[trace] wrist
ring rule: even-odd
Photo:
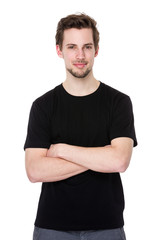
[[[58,157],[61,158],[68,160],[67,159],[67,152],[69,151],[68,147],[69,149],[69,145],[67,144],[59,143],[61,144],[57,144],[59,145],[57,151]]]

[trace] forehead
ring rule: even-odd
[[[81,29],[71,28],[72,29],[68,29],[64,31],[63,42],[63,44],[67,44],[71,43],[76,44],[82,44],[89,43],[87,42],[93,43],[93,38],[92,29],[86,28]]]

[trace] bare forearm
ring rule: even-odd
[[[94,171],[103,172],[115,172],[119,171],[118,167],[119,165],[118,160],[118,156],[115,150],[111,145],[103,147],[89,147],[91,148],[84,147],[80,147],[76,146],[66,145],[62,154],[61,157],[64,158],[73,163],[78,163],[85,167],[89,168]]]
[[[87,168],[82,166],[65,160],[60,158],[56,158],[44,157],[42,160],[40,168],[42,169],[41,176],[42,177],[41,182],[43,179],[43,183],[45,180],[46,182],[51,181],[58,181],[63,180],[70,177],[74,176],[88,170]]]
[[[87,171],[88,169],[84,167],[79,165],[65,160],[60,158],[45,157],[41,157],[40,159],[35,160],[31,162],[29,168],[31,169],[27,171],[29,179],[33,182],[53,182],[63,180],[81,173]]]
[[[126,170],[129,164],[132,152],[133,144],[133,140],[129,138],[117,138],[117,139],[112,140],[111,145],[107,145],[102,147],[83,147],[60,143],[60,144],[51,145],[49,152],[50,153],[52,157],[59,157],[74,163],[79,164],[85,167],[94,171],[103,172],[122,172]]]

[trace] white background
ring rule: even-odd
[[[84,12],[97,20],[100,33],[100,48],[99,55],[95,60],[94,73],[96,78],[109,85],[131,96],[134,109],[136,133],[139,145],[135,148],[129,169],[122,176],[126,200],[125,217],[125,229],[128,240],[159,239],[160,191],[159,161],[160,157],[159,151],[160,119],[159,109],[160,101],[159,87],[160,73],[160,9],[158,0],[145,0],[89,1],[83,0],[79,1],[23,0],[1,0],[0,5],[0,111],[0,142],[1,149],[0,174],[0,235],[5,239],[27,240],[32,239],[33,224],[35,219],[41,184],[31,184],[26,176],[24,162],[24,154],[23,147],[26,135],[29,113],[32,101],[65,80],[65,72],[63,60],[58,58],[55,49],[55,35],[57,23],[60,19],[71,13]]]

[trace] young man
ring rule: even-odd
[[[95,79],[92,69],[94,63],[94,59],[98,54],[99,33],[96,27],[96,22],[91,18],[83,13],[79,15],[70,15],[60,20],[58,24],[56,36],[56,47],[58,56],[64,59],[66,70],[66,79],[64,82],[34,101],[31,109],[28,127],[28,132],[24,148],[26,153],[26,168],[27,174],[31,182],[43,182],[35,224],[34,235],[34,240],[78,240],[82,239],[95,240],[124,240],[125,236],[123,228],[124,223],[123,219],[124,201],[123,191],[119,172],[125,172],[129,164],[132,152],[132,148],[137,145],[134,127],[134,123],[131,100],[128,96],[118,91]]]

